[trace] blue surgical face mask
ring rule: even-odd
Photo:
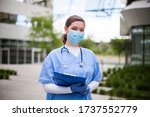
[[[70,33],[67,34],[67,40],[68,38],[70,42],[75,45],[82,41],[84,37],[84,33],[82,32],[72,30],[68,32]]]

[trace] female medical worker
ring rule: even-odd
[[[52,50],[45,59],[40,73],[39,80],[42,84],[44,89],[47,94],[46,99],[49,100],[90,100],[92,99],[91,94],[91,92],[97,88],[101,79],[101,75],[98,61],[95,55],[91,50],[81,47],[78,45],[81,40],[83,40],[84,36],[85,23],[84,19],[79,16],[75,15],[69,17],[66,21],[64,28],[65,33],[63,36],[63,40],[64,46],[56,49]],[[69,85],[71,86],[61,86],[57,84],[56,85],[54,74],[55,72],[63,74],[67,74],[79,77],[83,77],[87,79],[85,85],[81,85],[80,83],[74,84]]]

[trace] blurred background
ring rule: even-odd
[[[78,15],[84,18],[86,23],[85,38],[80,44],[83,47],[89,48],[96,54],[99,61],[103,79],[100,84],[98,89],[94,90],[92,95],[94,99],[150,99],[150,47],[150,0],[0,0],[0,99],[19,99],[17,100],[26,99],[45,99],[42,87],[38,82],[38,77],[42,63],[47,54],[52,50],[63,45],[61,37],[64,32],[64,25],[67,18],[72,15]]]

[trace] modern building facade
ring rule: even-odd
[[[0,64],[21,64],[32,63],[36,63],[41,61],[41,49],[37,47],[30,47],[29,45],[31,41],[30,42],[29,35],[29,30],[31,26],[30,18],[33,16],[41,16],[49,14],[53,13],[52,12],[51,0],[0,0]]]
[[[120,34],[124,36],[129,36],[131,44],[130,59],[130,61],[128,61],[128,64],[141,64],[145,65],[146,64],[150,64],[150,0],[127,0],[127,5],[123,11],[121,12],[122,16],[120,22]]]

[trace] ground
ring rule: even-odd
[[[38,77],[40,70],[42,64],[34,64],[30,65],[0,65],[0,68],[7,68],[16,70],[18,74],[17,76],[10,76],[10,80],[0,80],[0,99],[3,100],[44,100],[45,98],[45,93],[41,85],[38,81]],[[108,99],[108,96],[102,96],[94,94],[92,94],[93,98],[96,99]]]
[[[17,71],[17,76],[10,76],[10,80],[0,80],[0,99],[3,100],[44,100],[45,98],[45,93],[43,90],[43,89],[42,85],[38,82],[38,78],[42,64],[29,64],[11,65],[2,64],[1,63],[0,68],[11,69],[12,69]],[[95,94],[92,94],[93,99],[96,100],[102,100],[109,99],[109,97],[107,96]],[[105,69],[116,66],[109,63],[110,64],[104,65],[99,66],[103,68],[103,70],[107,70]],[[111,60],[116,61],[117,57],[116,59],[107,57],[100,57],[106,59],[103,59],[105,63],[110,61]]]

